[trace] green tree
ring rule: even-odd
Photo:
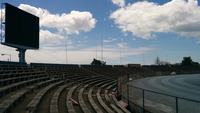
[[[187,66],[188,65],[192,65],[193,63],[192,59],[190,58],[192,57],[183,57],[182,63],[180,64]]]
[[[93,59],[93,62],[92,60],[91,65],[106,65],[106,62],[95,59]]]
[[[156,66],[157,65],[160,65],[160,60],[158,56],[155,61]]]

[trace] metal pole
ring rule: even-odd
[[[143,65],[145,65],[145,57],[143,53],[142,55],[143,61]]]
[[[96,49],[96,59],[98,59],[97,56],[97,46]]]
[[[68,52],[67,44],[67,40],[68,42],[67,36],[65,42],[66,54],[66,64],[68,64],[68,55],[67,50]]]
[[[128,105],[130,105],[129,100],[129,92],[130,94],[129,90],[129,86],[127,82],[127,95]],[[129,74],[128,76],[128,83],[129,81]]]
[[[26,49],[24,49],[18,48],[17,51],[19,51],[18,58],[19,56],[19,62],[22,63],[26,63],[25,59],[25,55]]]
[[[144,101],[145,103],[144,98],[144,89],[142,89],[142,94],[143,92],[142,96],[143,94],[143,113],[145,113],[145,105]]]
[[[178,98],[176,96],[176,113],[178,113]]]
[[[122,63],[121,52],[121,46],[120,49],[120,66]]]
[[[101,37],[102,41],[101,39],[101,59],[103,62],[103,37]]]
[[[10,58],[10,63],[11,61],[11,54],[9,54]]]

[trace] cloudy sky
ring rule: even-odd
[[[19,8],[40,17],[40,50],[28,50],[26,56],[26,61],[29,62],[63,63],[78,64],[89,64],[93,58],[101,59],[105,60],[109,64],[125,64],[130,63],[153,64],[157,56],[162,60],[171,62],[172,63],[180,62],[184,56],[191,56],[194,61],[200,62],[200,10],[199,1],[195,0],[150,0],[146,1],[136,0],[55,0],[42,0],[38,1],[34,0],[1,0],[1,3],[9,3]],[[17,53],[14,48],[12,48],[0,45],[0,54],[11,54],[12,61],[18,61]],[[9,55],[0,56],[0,60],[8,60]],[[103,47],[103,55],[101,51]]]

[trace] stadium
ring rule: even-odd
[[[157,55],[155,63],[150,63],[152,49],[148,49],[144,47],[137,50],[128,46],[123,43],[118,44],[120,50],[108,48],[106,44],[115,42],[118,39],[105,40],[100,37],[100,46],[90,49],[83,49],[79,54],[75,54],[74,59],[86,57],[84,52],[88,51],[94,53],[84,63],[71,62],[69,55],[72,51],[76,51],[76,48],[70,48],[73,43],[69,44],[73,39],[65,39],[64,36],[68,37],[73,34],[80,35],[90,31],[96,33],[94,26],[82,20],[86,14],[86,19],[95,25],[97,21],[90,15],[90,12],[73,11],[68,14],[64,13],[60,15],[51,13],[48,10],[13,2],[1,4],[1,38],[0,81],[0,113],[200,113],[200,72],[199,55],[196,50],[192,51],[182,52],[175,54],[182,58],[178,64],[175,56],[173,60],[161,60]],[[148,4],[148,8],[157,7],[156,3],[145,1],[139,1],[131,3],[120,2],[116,0],[111,0],[111,3],[104,2],[108,4],[114,4],[113,8],[119,8],[110,17],[111,19],[122,16],[124,18],[126,13],[121,14],[122,11],[129,10],[134,12],[135,8],[143,8]],[[166,7],[179,4],[180,7],[186,5],[190,8],[195,7],[199,7],[198,1],[192,0],[184,1],[172,0],[171,2],[159,4]],[[190,29],[192,33],[197,33],[193,36],[198,36],[197,26],[186,26],[189,28],[175,28],[182,34],[179,36],[185,35],[189,37]],[[58,38],[60,44],[65,47],[63,50],[54,38],[50,39],[44,38],[43,36],[48,37],[48,32]],[[44,47],[52,49],[48,52],[45,57],[35,51],[43,52]],[[149,23],[141,33],[133,31],[133,37],[138,37],[147,30]],[[53,62],[49,57],[53,57],[55,61],[57,56],[52,54],[59,54],[61,59],[57,62]],[[130,55],[139,55],[139,59],[130,60]],[[66,24],[61,18],[68,20],[69,18],[73,20]],[[132,24],[130,21],[124,23],[119,29],[125,28],[125,23]],[[50,47],[45,41],[54,42]],[[114,20],[116,24],[120,24],[121,20]],[[164,34],[157,33],[152,35],[164,36]],[[148,37],[145,33],[143,39],[138,39],[141,41]],[[59,49],[64,51],[62,55],[58,53]],[[197,8],[196,13],[200,14],[200,10]],[[4,47],[13,48],[3,50]],[[14,48],[14,54],[10,53]],[[40,57],[34,57],[35,53]],[[171,57],[165,55],[165,59]],[[166,46],[170,48],[173,44]],[[41,35],[45,31],[46,35]],[[61,36],[61,40],[59,40],[58,36]],[[169,63],[174,60],[177,62]],[[157,17],[156,21],[160,21]],[[173,37],[173,33],[169,35]],[[86,45],[90,45],[89,41]],[[184,43],[181,47],[185,47]],[[100,52],[100,57],[97,56]],[[90,28],[85,27],[88,25]],[[111,58],[108,58],[109,54]]]

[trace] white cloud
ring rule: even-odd
[[[52,50],[64,49],[66,46],[67,43],[68,48],[72,48],[76,47],[72,45],[72,40],[70,36],[61,34],[59,33],[55,33],[48,30],[45,30],[41,29],[40,32],[40,48],[45,49],[43,48],[47,49]]]
[[[38,51],[27,51],[27,62],[38,62],[57,63],[65,63],[66,59],[66,51],[62,49],[51,51],[53,50],[44,49],[42,49]],[[82,49],[72,50],[70,49],[67,51],[68,55],[68,63],[83,64],[89,64],[96,56],[96,48],[98,48],[97,53],[97,58],[100,59],[101,59],[101,53],[100,46],[96,46],[98,47],[91,47]],[[105,59],[108,64],[115,64],[119,63],[120,56],[120,52],[119,48],[113,48],[115,47],[109,48],[104,47],[104,53],[103,51],[104,61]],[[126,57],[131,56],[139,56],[146,53],[154,51],[154,48],[144,47],[135,48],[127,47],[128,48],[123,48],[121,51],[121,57],[125,59]]]
[[[171,1],[161,5],[151,2],[145,1],[141,2],[137,2],[118,9],[111,14],[110,18],[114,20],[115,24],[124,32],[131,32],[131,33],[139,38],[148,39],[155,37],[155,33],[160,33],[158,32],[166,33],[170,32],[178,34],[182,36],[189,37],[199,38],[200,36],[200,8],[198,4],[197,0],[173,0]]]
[[[40,41],[42,44],[45,43],[50,43],[60,40],[64,39],[64,36],[63,36],[59,34],[53,33],[48,30],[42,30],[41,28],[40,33]]]
[[[115,4],[120,7],[124,7],[125,5],[125,0],[112,0],[113,4]]]
[[[118,43],[117,46],[120,48],[128,48],[127,43],[123,42],[122,43]]]
[[[13,48],[6,46],[0,44],[0,56],[0,61],[8,61],[8,58],[10,61],[10,54],[11,56],[11,60],[14,61],[18,61],[18,57],[17,59],[18,53],[15,48]],[[1,54],[7,54],[2,56]]]
[[[5,20],[5,10],[4,9],[0,9],[0,22],[4,22]],[[1,36],[4,35],[4,27],[3,27],[0,25],[0,38],[2,38]],[[0,40],[1,42],[1,39]]]
[[[6,19],[4,18],[5,16],[5,9],[0,9],[0,19]],[[6,20],[1,20],[4,21]]]
[[[96,23],[96,20],[90,12],[84,11],[86,12],[74,11],[69,12],[71,13],[53,14],[48,11],[48,10],[40,8],[38,8],[25,4],[21,4],[20,3],[19,8],[31,13],[39,17],[40,17],[40,25],[44,27],[50,28],[54,28],[58,30],[59,31],[63,31],[68,34],[77,34],[80,32],[87,32],[94,28]]]
[[[20,4],[18,7],[21,9],[26,11],[39,17],[40,19],[40,40],[42,45],[40,46],[55,46],[62,45],[64,44],[63,40],[64,36],[65,38],[68,37],[69,34],[78,34],[81,32],[87,32],[91,30],[95,27],[96,23],[96,20],[90,12],[84,11],[86,12],[74,11],[69,12],[71,13],[53,14],[51,13],[47,10],[42,8],[38,8],[30,5],[24,4]],[[54,32],[49,31],[49,28],[53,28]],[[1,10],[0,13],[1,15],[1,11],[3,11],[5,10]],[[4,12],[2,13],[4,16]]]
[[[149,52],[155,51],[154,50],[154,48],[142,47],[136,48],[126,47],[121,50],[121,57],[125,58],[129,56],[136,56],[148,53]],[[103,57],[104,57],[103,59],[107,61],[107,62],[112,64],[117,62],[114,62],[120,59],[120,50],[119,48],[109,47],[111,48],[107,47],[104,47],[103,50]],[[89,55],[85,58],[89,59],[85,61],[90,62],[91,62],[91,59],[95,57],[95,49],[98,48],[102,48],[100,47],[96,47],[92,48],[88,48],[78,51],[73,51],[76,53],[81,53],[82,50],[82,54],[87,54]],[[98,50],[97,56],[99,60],[100,58],[101,60],[100,56],[101,58],[101,50]],[[77,59],[81,59],[80,57]]]
[[[68,13],[57,14],[53,14],[48,11],[48,10],[41,8],[34,7],[30,5],[25,4],[21,4],[20,3],[19,8],[37,16],[40,18],[40,49],[36,51],[32,50],[28,51],[27,52],[26,56],[27,62],[49,62],[60,63],[64,63],[65,59],[65,47],[66,41],[65,43],[66,38],[68,38],[67,42],[68,46],[69,49],[73,48],[71,40],[69,34],[78,34],[81,32],[88,32],[94,28],[96,24],[96,20],[90,12],[86,11],[83,12],[79,11],[72,11]],[[8,53],[9,50],[12,56],[12,61],[18,61],[17,53],[14,48],[8,49],[10,47],[4,46],[0,46],[1,53]],[[74,61],[81,61],[78,59],[76,59],[75,55],[74,55],[71,60]],[[5,55],[3,60],[2,56],[0,59],[5,61],[6,56]],[[78,54],[78,56],[84,56],[78,53],[76,55]],[[84,58],[80,60],[84,61]]]
[[[40,18],[40,27],[41,25],[40,32],[40,36],[41,46],[45,46],[50,47],[50,46],[54,47],[59,46],[64,46],[65,42],[65,39],[63,39],[68,37],[68,42],[72,42],[71,41],[69,38],[69,34],[78,34],[81,32],[88,32],[94,28],[96,24],[96,20],[91,13],[86,11],[82,12],[78,11],[71,11],[70,13],[54,14],[50,13],[48,10],[41,8],[34,7],[26,4],[21,4],[20,3],[19,8],[37,16]],[[52,27],[54,32],[48,30],[51,29],[52,29]]]
[[[87,12],[72,11],[71,13],[55,14],[50,13],[49,11],[41,8],[37,8],[29,5],[21,4],[19,7],[40,17],[40,27],[41,25],[40,34],[40,41],[42,46],[43,47],[38,50],[28,50],[26,56],[26,60],[28,63],[31,62],[35,62],[58,63],[65,63],[65,58],[66,53],[65,48],[63,44],[65,44],[65,39],[68,35],[67,34],[76,34],[80,32],[86,32],[94,28],[97,21],[93,18],[91,13]],[[74,63],[81,64],[86,63],[84,64],[89,64],[96,55],[96,51],[95,51],[97,47],[91,47],[79,49],[74,50],[69,47],[68,53],[68,57],[69,63]],[[116,64],[120,56],[119,53],[119,47],[104,47],[104,58],[108,63],[112,64]],[[132,56],[144,54],[148,52],[153,51],[153,48],[147,48],[143,47],[139,48],[131,48],[124,44],[123,52],[122,57]],[[10,48],[5,46],[0,46],[1,53],[11,53],[13,62],[14,61],[18,61],[18,57],[17,56],[18,52],[16,52],[14,48]],[[113,38],[107,38],[109,39],[103,41],[108,43],[117,40]],[[8,57],[4,56],[5,57],[1,57],[1,60],[7,60]],[[101,56],[99,51],[97,56]],[[83,39],[87,39],[87,37],[83,37]],[[69,42],[67,42],[71,45],[70,39]],[[49,28],[54,28],[52,29],[54,30],[50,29]],[[66,32],[66,35],[65,33],[62,32]]]
[[[109,39],[104,39],[103,42],[105,43],[109,43],[113,42],[117,40],[116,38],[107,38]]]

